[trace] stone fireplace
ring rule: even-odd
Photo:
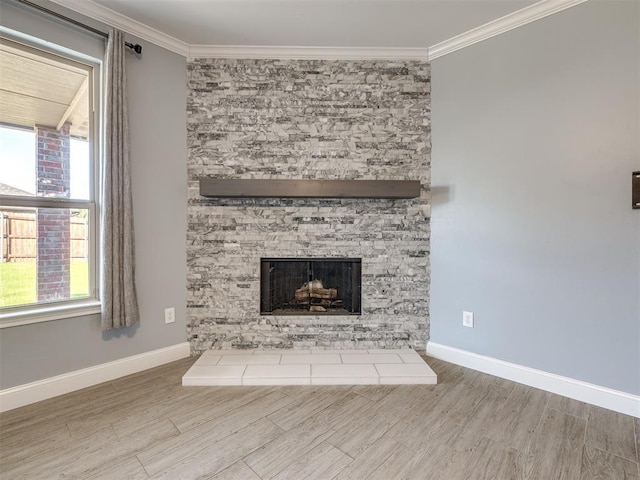
[[[428,337],[429,247],[429,161],[430,157],[429,64],[417,61],[344,61],[190,59],[188,66],[188,221],[187,244],[188,267],[187,288],[188,334],[193,355],[211,349],[351,349],[408,348],[424,351]],[[201,178],[258,179],[419,180],[422,186],[418,197],[409,199],[337,198],[203,198],[198,183]],[[359,292],[343,298],[345,286],[332,281],[327,273],[317,274],[307,264],[287,288],[286,305],[274,308],[261,301],[261,291],[273,287],[263,284],[274,263],[292,259],[337,261],[358,260]],[[306,306],[305,312],[287,308]]]

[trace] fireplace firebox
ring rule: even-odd
[[[357,258],[262,258],[261,263],[260,302],[261,315],[361,315],[361,259]]]

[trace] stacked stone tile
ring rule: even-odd
[[[193,354],[213,348],[394,348],[410,346],[423,351],[428,337],[430,132],[430,70],[426,62],[193,59],[188,63],[188,223],[187,244],[188,270],[187,287],[188,333]],[[362,257],[362,290],[363,312],[362,316],[259,316],[260,263],[260,257]],[[423,186],[420,198],[405,200],[363,199],[207,199],[199,196],[198,179],[209,175],[219,178],[350,179],[420,180]]]

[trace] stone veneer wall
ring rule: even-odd
[[[188,335],[194,355],[210,348],[384,348],[407,346],[423,351],[428,340],[430,131],[430,72],[428,63],[408,61],[343,61],[194,59],[188,63],[188,225],[187,242],[188,274],[187,285]],[[362,257],[362,316],[259,316],[260,257]],[[417,179],[423,183],[420,198],[405,200],[206,199],[199,196],[198,179],[206,175],[220,178],[337,179]]]

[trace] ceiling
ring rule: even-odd
[[[266,46],[408,48],[426,48],[535,3],[533,0],[84,0],[85,4],[92,3],[107,8],[191,45]]]

